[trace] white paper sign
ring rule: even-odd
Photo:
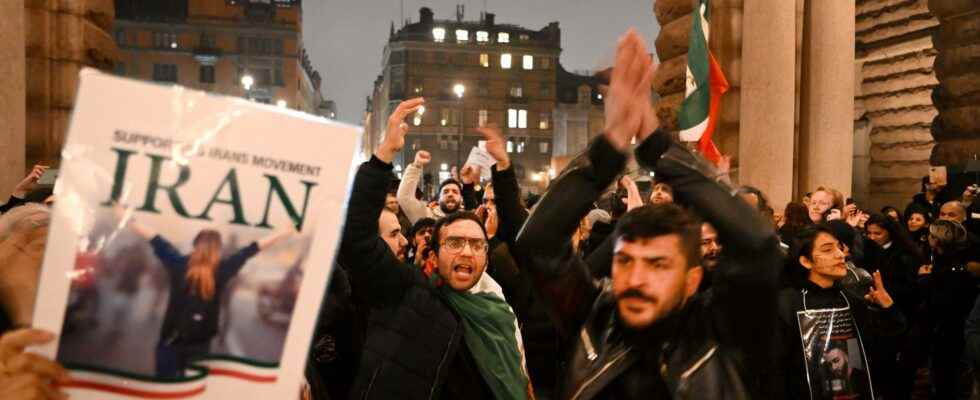
[[[124,79],[85,69],[64,150],[33,325],[59,334],[58,343],[34,350],[57,359],[70,369],[71,382],[62,388],[74,399],[192,398],[197,399],[297,399],[313,330],[338,243],[360,129],[300,113],[229,97]]]
[[[480,147],[473,147],[470,152],[465,165],[472,165],[480,168],[481,172],[481,178],[487,179],[491,179],[491,167],[497,162],[487,151]]]

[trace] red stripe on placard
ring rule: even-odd
[[[207,371],[209,376],[213,375],[224,376],[255,382],[260,383],[273,383],[277,381],[277,376],[263,376],[246,373],[228,369],[215,368],[211,368]]]
[[[158,392],[143,390],[139,390],[101,383],[82,380],[73,380],[66,384],[60,385],[63,388],[80,388],[113,393],[133,397],[148,399],[177,399],[186,398],[203,393],[206,389],[205,384],[189,390],[174,392]]]

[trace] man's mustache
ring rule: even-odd
[[[634,298],[643,300],[651,302],[656,302],[656,299],[645,294],[637,289],[628,289],[620,294],[617,299],[622,300],[630,298]]]

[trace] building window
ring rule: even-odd
[[[533,56],[531,55],[524,55],[522,64],[524,70],[532,70],[533,68]]]
[[[547,97],[551,95],[551,88],[549,84],[547,83],[541,83],[540,93],[542,97]]]
[[[539,57],[539,67],[546,70],[550,68],[550,58],[548,57]]]
[[[199,47],[204,48],[216,48],[216,45],[214,36],[208,33],[204,32],[200,34],[199,43]]]
[[[486,96],[489,94],[488,85],[486,81],[485,80],[481,80],[479,81],[478,82],[478,94],[481,96]]]
[[[457,42],[468,42],[469,40],[469,33],[467,30],[459,29],[455,31],[456,37]]]
[[[527,129],[527,110],[519,109],[508,109],[508,128]]]
[[[507,53],[505,53],[501,55],[501,60],[500,64],[502,69],[510,69],[511,67],[512,58],[511,54]]]
[[[520,37],[520,41],[525,42],[529,40],[530,40],[530,36],[527,34],[520,34],[519,39]]]
[[[487,125],[488,117],[488,110],[484,109],[480,109],[478,115],[478,126],[480,127],[484,127]]]
[[[489,33],[486,31],[477,31],[476,34],[476,38],[477,42],[484,43],[489,41]]]
[[[512,140],[508,140],[506,146],[506,151],[509,153],[513,153],[514,149],[514,144]]]
[[[153,44],[155,48],[178,49],[177,36],[175,33],[154,32],[153,35]]]
[[[544,130],[546,130],[550,128],[550,114],[548,113],[541,113],[539,116],[539,129]]]
[[[443,126],[447,126],[451,117],[451,110],[447,108],[443,108],[441,111],[441,116],[440,125]]]
[[[114,66],[114,74],[121,76],[125,76],[126,74],[126,68],[125,63],[121,62],[117,62]]]
[[[517,143],[516,148],[516,152],[519,153],[523,153],[525,150],[525,146],[526,144],[524,139],[522,139],[518,142]]]
[[[414,86],[413,91],[415,94],[419,95],[423,94],[424,89],[423,84],[419,83]]]
[[[483,54],[480,54],[480,65],[485,68],[489,68],[489,62],[490,64],[489,58],[489,54],[485,53],[481,53]]]
[[[160,82],[177,82],[178,78],[178,72],[176,64],[154,64],[153,69],[153,80]]]
[[[201,65],[200,68],[200,83],[215,83],[215,67],[210,65]]]
[[[509,33],[505,32],[499,32],[497,38],[497,42],[500,43],[509,43]]]
[[[549,142],[545,141],[541,141],[543,142],[540,142],[539,147],[540,153],[545,154],[549,153]]]
[[[460,110],[454,109],[451,112],[450,125],[454,126],[458,126],[460,123]]]
[[[434,41],[439,43],[444,42],[446,33],[446,29],[439,27],[435,27],[437,28],[433,28],[432,32]]]
[[[510,92],[510,96],[515,98],[519,98],[523,97],[523,89],[522,84],[518,83],[515,83],[511,85]]]
[[[284,86],[284,79],[283,77],[281,61],[279,61],[275,67],[273,71],[274,82],[275,86]]]
[[[125,46],[127,43],[126,38],[126,33],[123,29],[119,29],[115,31],[115,37],[117,46]]]

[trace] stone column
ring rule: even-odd
[[[796,5],[794,1],[778,0],[754,0],[744,2],[742,13],[742,28],[741,71],[748,72],[741,76],[740,111],[740,126],[738,139],[739,179],[741,184],[756,186],[769,196],[774,208],[778,210],[793,198],[794,182],[794,145],[796,42],[788,39],[796,37]]]
[[[806,11],[804,27],[803,80],[801,84],[801,131],[799,137],[799,191],[806,192],[821,186],[833,187],[850,197],[852,183],[854,118],[855,42],[855,3],[851,1],[811,1],[806,1]]]
[[[928,1],[929,10],[939,19],[940,26],[933,38],[938,54],[935,61],[935,72],[940,85],[934,91],[932,97],[939,114],[932,123],[932,135],[937,142],[931,153],[931,165],[942,165],[955,166],[958,171],[969,160],[980,154],[980,71],[977,67],[980,56],[980,14],[975,1],[962,0]]]
[[[0,2],[0,41],[0,57],[3,61],[0,65],[0,85],[3,89],[0,93],[0,129],[0,181],[0,202],[6,201],[12,188],[25,174],[25,86],[24,7],[23,0],[5,0]]]

